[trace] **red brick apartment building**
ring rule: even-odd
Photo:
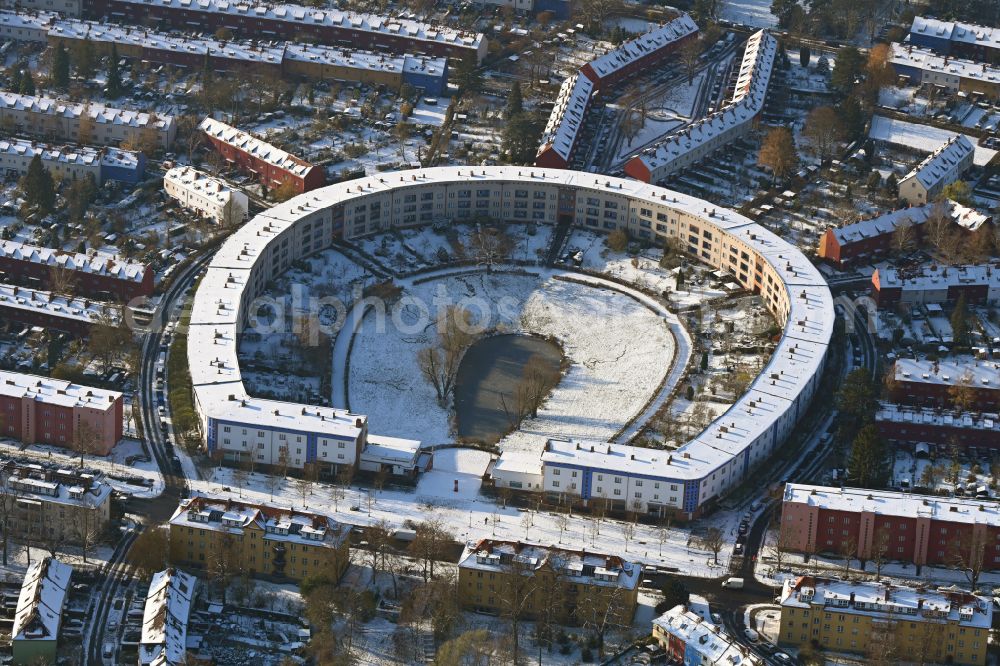
[[[896,444],[914,445],[923,443],[946,447],[956,446],[960,448],[973,447],[980,449],[1000,449],[1000,418],[997,413],[955,412],[923,408],[912,408],[884,402],[876,412],[875,421],[879,434],[887,440]]]
[[[967,560],[971,552],[982,553],[983,567],[990,570],[1000,568],[1000,505],[994,502],[920,495],[890,491],[815,486],[800,484],[787,484],[784,492],[781,523],[782,544],[790,551],[810,554],[825,553],[844,555],[844,548],[850,546],[853,557],[870,561],[881,549],[885,559],[923,565],[953,565],[959,556]]]
[[[199,126],[214,148],[234,167],[255,177],[269,189],[274,189],[289,181],[293,183],[297,194],[312,190],[324,185],[325,177],[322,169],[229,125],[207,117]]]
[[[123,437],[123,399],[121,393],[78,385],[66,381],[19,373],[0,371],[0,434],[30,444],[46,444],[78,450],[79,438],[86,438],[85,446],[98,455],[107,455]]]
[[[897,210],[873,218],[842,226],[828,228],[821,237],[817,253],[820,258],[826,259],[841,268],[860,262],[868,262],[891,251],[893,234],[901,224],[912,224],[916,237],[920,238],[922,226],[938,204],[926,204]],[[989,220],[988,216],[950,201],[942,204],[953,223],[969,231],[976,231]]]
[[[72,283],[72,292],[77,295],[97,299],[108,297],[126,302],[136,297],[152,295],[154,287],[154,274],[146,265],[123,261],[103,256],[91,256],[84,254],[28,245],[12,241],[0,241],[0,271],[21,280],[25,279],[38,281],[43,289],[51,289],[53,272],[64,270]]]
[[[164,26],[190,31],[193,27],[201,33],[213,33],[223,28],[242,38],[268,40],[292,40],[403,54],[412,53],[461,59],[473,57],[478,64],[487,56],[488,41],[481,33],[469,32],[403,19],[298,5],[250,2],[240,3],[223,0],[97,0],[87,3],[86,13],[93,18],[110,18],[113,22]]]
[[[907,359],[898,359],[894,365],[894,380],[890,392],[890,398],[894,402],[917,406],[954,407],[954,394],[956,385],[966,387],[971,393],[971,402],[964,408],[984,412],[996,412],[1000,406],[1000,362],[993,360],[981,360],[969,356],[951,358],[939,361]]]

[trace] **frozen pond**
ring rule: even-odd
[[[512,428],[516,401],[516,391],[528,362],[543,362],[558,371],[562,354],[556,344],[538,337],[520,334],[507,334],[488,337],[478,341],[468,349],[463,357],[456,382],[455,405],[459,438],[494,443]]]

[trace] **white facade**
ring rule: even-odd
[[[395,228],[488,215],[499,220],[522,220],[553,224],[566,219],[595,230],[626,229],[635,237],[661,243],[672,237],[682,240],[692,258],[733,275],[742,288],[758,292],[785,331],[768,365],[746,394],[704,432],[670,455],[647,461],[644,474],[685,488],[680,507],[690,513],[737,484],[785,439],[811,400],[823,370],[834,321],[832,297],[824,279],[803,254],[770,231],[731,211],[714,208],[702,200],[634,181],[570,171],[524,167],[444,167],[370,176],[308,192],[256,216],[228,239],[214,257],[194,299],[188,342],[189,363],[197,406],[206,427],[209,450],[220,451],[218,424],[265,431],[306,433],[364,444],[368,420],[342,411],[249,398],[239,371],[236,340],[248,321],[247,305],[293,262],[328,247],[338,235],[350,238]],[[566,462],[590,473],[602,472],[627,449],[639,456],[655,453],[638,447],[615,447],[609,455]],[[307,438],[304,449],[305,463],[321,460]]]
[[[27,10],[39,12],[55,12],[65,15],[77,17],[81,15],[82,11],[82,0],[0,0],[0,8],[14,10]]]
[[[57,15],[43,12],[28,14],[0,10],[0,37],[5,41],[40,42],[46,42],[49,28],[53,21],[57,19]]]
[[[193,210],[219,224],[230,225],[245,221],[249,210],[249,200],[246,194],[230,187],[222,181],[192,167],[174,167],[167,172],[163,181],[165,193],[186,208]]]

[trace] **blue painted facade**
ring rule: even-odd
[[[893,63],[893,67],[898,77],[899,76],[909,77],[910,81],[915,83],[921,81],[922,73],[918,67],[897,63]]]
[[[431,72],[419,71],[415,71],[411,68],[404,69],[403,76],[403,81],[418,89],[422,89],[426,95],[435,96],[442,96],[446,90],[448,75],[447,62],[443,59],[434,59],[435,68],[440,68],[440,71]]]
[[[99,181],[102,183],[112,180],[132,184],[136,184],[142,181],[145,173],[146,159],[142,153],[132,153],[135,157],[135,164],[131,166],[125,166],[113,164],[109,164],[106,160],[102,159],[100,171],[101,176]]]
[[[305,437],[306,451],[306,463],[316,462],[318,455],[318,434],[309,431],[261,426],[224,420],[209,418],[208,423],[207,448],[210,455],[218,448],[217,438],[223,426],[251,430],[264,430],[268,432],[279,433]],[[355,439],[324,434],[323,437],[337,441],[355,443]]]
[[[935,51],[943,55],[947,55],[951,53],[951,49],[952,43],[950,39],[924,33],[910,31],[910,43],[915,47],[927,48]]]

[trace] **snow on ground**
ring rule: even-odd
[[[723,20],[758,28],[770,28],[777,26],[777,17],[770,12],[771,0],[723,0],[719,17]]]
[[[426,497],[433,496],[444,498],[474,498],[478,495],[483,476],[492,458],[488,452],[472,449],[452,448],[435,451],[433,458],[433,468],[420,476],[416,491],[418,495]]]
[[[720,554],[718,565],[714,564],[712,554],[697,547],[690,530],[682,526],[673,526],[664,532],[665,539],[661,549],[658,528],[640,524],[635,525],[634,536],[626,541],[625,521],[605,519],[597,522],[588,516],[568,516],[566,530],[561,532],[555,514],[525,511],[511,506],[502,507],[490,498],[460,494],[448,502],[436,495],[427,496],[411,491],[387,489],[376,491],[354,487],[343,490],[322,482],[314,483],[303,504],[301,493],[289,479],[280,479],[272,494],[266,475],[257,472],[247,475],[246,482],[230,468],[215,468],[209,480],[189,480],[192,491],[221,498],[243,498],[253,501],[294,506],[324,513],[344,523],[363,526],[384,520],[394,527],[401,527],[405,521],[420,521],[433,518],[442,521],[449,532],[460,541],[475,540],[486,537],[515,540],[526,540],[533,543],[613,553],[637,562],[675,568],[687,575],[714,578],[724,576],[727,564],[726,554]],[[531,525],[525,528],[524,514],[531,514]],[[369,491],[372,498],[370,512],[368,504]]]
[[[872,120],[868,136],[874,140],[911,148],[923,152],[932,152],[957,135],[957,133],[935,127],[888,118],[876,115]],[[975,137],[969,137],[975,146],[974,157],[974,165],[979,166],[984,166],[999,152],[979,145]]]
[[[164,481],[155,461],[147,458],[138,440],[124,439],[105,457],[86,454],[82,456],[84,468],[102,472],[107,475],[107,481],[114,489],[142,498],[152,498],[157,496],[163,491]],[[0,441],[0,457],[14,459],[20,461],[53,464],[72,469],[78,469],[81,465],[81,455],[58,447],[46,445],[34,445],[26,446],[20,442],[5,439]]]
[[[433,342],[432,313],[444,299],[486,316],[487,330],[529,332],[559,338],[572,365],[537,417],[524,425],[521,432],[530,443],[515,435],[509,445],[538,447],[538,439],[556,435],[605,440],[614,435],[650,398],[667,371],[674,351],[674,342],[664,319],[622,293],[554,279],[560,272],[541,271],[537,276],[480,273],[446,276],[417,285],[412,280],[399,282],[405,288],[404,297],[387,318],[370,311],[354,339],[349,368],[350,406],[353,411],[372,415],[372,430],[387,435],[420,439],[427,446],[451,441],[449,413],[439,405],[432,387],[422,378],[417,362],[417,351]]]

